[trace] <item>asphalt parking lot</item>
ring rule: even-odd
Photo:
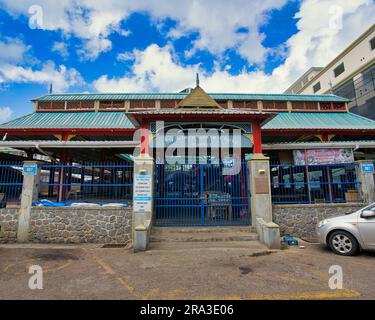
[[[198,299],[375,299],[375,277],[371,276],[375,268],[375,253],[363,253],[356,257],[343,257],[335,255],[319,245],[304,243],[306,247],[302,249],[295,247],[267,254],[263,252],[254,256],[251,250],[243,244],[236,248],[232,246],[209,246],[189,243],[182,245],[170,244],[144,252],[135,254],[130,250],[122,248],[103,248],[98,245],[63,246],[49,245],[31,246],[8,245],[0,245],[0,299]],[[43,290],[31,290],[28,286],[29,277],[28,268],[32,265],[40,265],[43,270]],[[331,290],[328,285],[329,275],[328,271],[331,265],[340,265],[343,271],[343,290]]]

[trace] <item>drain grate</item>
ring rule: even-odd
[[[124,248],[128,245],[126,244],[105,244],[101,247],[104,248]]]

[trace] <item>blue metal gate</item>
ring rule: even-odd
[[[223,175],[223,164],[205,164],[183,165],[155,164],[155,225],[160,226],[215,226],[238,225],[250,225],[250,217],[249,192],[247,165],[243,161],[240,172],[235,175]]]

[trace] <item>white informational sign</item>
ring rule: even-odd
[[[151,182],[151,175],[149,174],[136,174],[135,176],[134,187],[134,211],[137,212],[150,212],[151,210],[152,187]]]

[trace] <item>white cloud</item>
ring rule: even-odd
[[[26,83],[35,83],[48,85],[52,82],[54,92],[65,92],[69,87],[82,84],[82,79],[78,71],[72,68],[68,69],[63,65],[57,66],[51,61],[46,61],[39,70],[31,69],[33,68],[7,64],[0,65],[0,80],[2,77],[3,82]]]
[[[94,87],[99,91],[129,92],[152,91],[167,91],[176,92],[186,87],[194,85],[195,73],[199,71],[201,75],[201,84],[207,91],[216,92],[282,92],[296,79],[311,66],[324,66],[353,41],[372,24],[375,13],[375,6],[371,0],[346,1],[342,0],[304,0],[297,15],[299,20],[297,24],[298,32],[294,35],[281,47],[279,53],[287,56],[285,62],[274,70],[270,75],[259,69],[250,72],[244,71],[237,75],[230,75],[228,67],[221,68],[216,64],[214,72],[208,73],[201,69],[199,65],[191,65],[185,66],[178,62],[175,56],[171,44],[161,48],[155,44],[149,46],[143,51],[134,51],[135,61],[131,75],[126,75],[119,78],[110,78],[105,75],[94,81]],[[339,5],[343,10],[342,23],[342,28],[330,28],[332,15],[329,8],[334,5]],[[257,41],[249,42],[243,41],[242,48],[249,46],[249,50],[257,46]]]
[[[134,56],[135,62],[133,68],[133,75],[127,77],[110,79],[105,75],[101,77],[94,82],[94,87],[99,91],[122,92],[160,91],[177,91],[189,84],[192,77],[198,70],[198,66],[181,66],[172,55],[172,47],[168,46],[161,48],[158,45],[154,44],[147,47],[144,51],[134,50]]]
[[[67,44],[64,42],[54,42],[54,43],[51,50],[60,54],[60,56],[64,58],[64,59],[68,57],[69,55]]]
[[[129,31],[121,29],[121,23],[134,12],[144,12],[149,14],[157,26],[167,18],[175,20],[177,24],[175,28],[168,33],[171,38],[178,38],[192,32],[198,32],[198,38],[192,45],[190,53],[194,53],[197,50],[207,50],[217,55],[221,55],[228,49],[233,48],[251,63],[263,63],[268,51],[262,44],[263,37],[258,31],[259,27],[267,20],[267,14],[270,10],[281,8],[288,0],[233,0],[229,2],[225,0],[183,1],[160,0],[156,1],[144,0],[109,0],[103,1],[81,0],[62,0],[57,2],[48,0],[39,0],[38,4],[43,10],[43,28],[47,30],[62,30],[66,35],[73,34],[82,40],[83,46],[79,50],[79,54],[84,58],[94,60],[103,52],[111,50],[112,44],[109,37],[113,32],[117,32],[124,36],[129,35]],[[29,15],[28,10],[36,2],[33,0],[0,0],[4,7],[14,15]],[[248,29],[249,33],[237,33],[238,28]]]
[[[28,51],[30,47],[25,45],[20,39],[14,38],[8,38],[3,41],[0,40],[0,86],[1,85],[13,82],[14,83],[35,83],[48,85],[52,83],[55,91],[58,92],[66,91],[71,86],[82,84],[83,82],[82,78],[78,71],[73,68],[68,69],[66,66],[62,65],[56,67],[52,61],[47,61],[40,65],[36,66],[28,66],[26,62],[31,59]]]
[[[223,0],[188,1],[112,0],[101,1],[83,0],[63,0],[57,1],[39,0],[38,4],[43,8],[43,28],[47,30],[62,30],[65,36],[74,35],[82,40],[82,47],[78,50],[83,58],[96,59],[100,53],[111,50],[112,43],[109,37],[114,31],[126,36],[121,27],[132,12],[146,12],[151,16],[156,25],[160,25],[167,17],[176,21],[176,27],[168,33],[171,40],[196,32],[198,36],[187,54],[193,54],[198,50],[207,50],[215,54],[218,61],[225,61],[222,56],[227,49],[234,49],[251,64],[257,64],[258,68],[251,72],[244,71],[237,75],[231,75],[226,67],[215,66],[215,70],[209,74],[198,65],[182,65],[175,56],[172,45],[162,47],[152,44],[143,51],[134,51],[134,63],[132,74],[114,78],[104,75],[94,82],[94,87],[101,91],[177,91],[194,84],[194,73],[200,69],[203,87],[210,91],[259,92],[281,92],[311,66],[324,66],[374,22],[375,6],[372,0],[303,0],[299,11],[296,16],[298,32],[279,48],[267,48],[263,44],[264,35],[259,32],[259,28],[267,21],[269,10],[281,8],[287,0],[235,0],[230,2]],[[8,69],[12,79],[19,81],[38,81],[46,84],[51,78],[58,79],[55,88],[62,90],[79,81],[79,73],[73,69],[68,69],[64,66],[58,67],[44,64],[39,71],[25,68],[13,61]],[[4,8],[15,15],[28,15],[28,8],[36,2],[33,0],[0,0]],[[285,54],[286,60],[269,75],[262,71],[263,64],[268,54]],[[335,7],[343,11],[343,28],[332,28],[335,24]],[[0,67],[0,83],[10,77]],[[249,32],[237,32],[240,27]],[[47,69],[53,76],[45,74]]]
[[[10,119],[10,118],[13,113],[12,109],[8,107],[0,107],[0,123],[6,122],[6,121]]]
[[[177,92],[187,87],[194,86],[195,78],[195,74],[199,71],[201,80],[202,87],[208,91],[214,92],[248,92],[259,91],[259,85],[263,89],[270,77],[261,72],[242,73],[234,76],[229,74],[228,70],[221,70],[217,67],[216,71],[211,74],[207,74],[201,69],[199,64],[186,66],[181,65],[177,60],[170,45],[163,47],[154,44],[142,51],[134,50],[135,60],[132,75],[119,78],[109,78],[106,75],[102,76],[93,83],[94,87],[100,92],[145,92],[149,91],[162,92]]]
[[[13,62],[17,63],[23,60],[27,51],[28,51],[29,47],[25,45],[22,41],[16,38],[12,38],[8,37],[1,41],[0,39],[0,62],[3,61]]]
[[[134,60],[134,54],[131,52],[121,52],[123,53],[119,53],[116,58],[119,61],[125,62],[129,61]]]

